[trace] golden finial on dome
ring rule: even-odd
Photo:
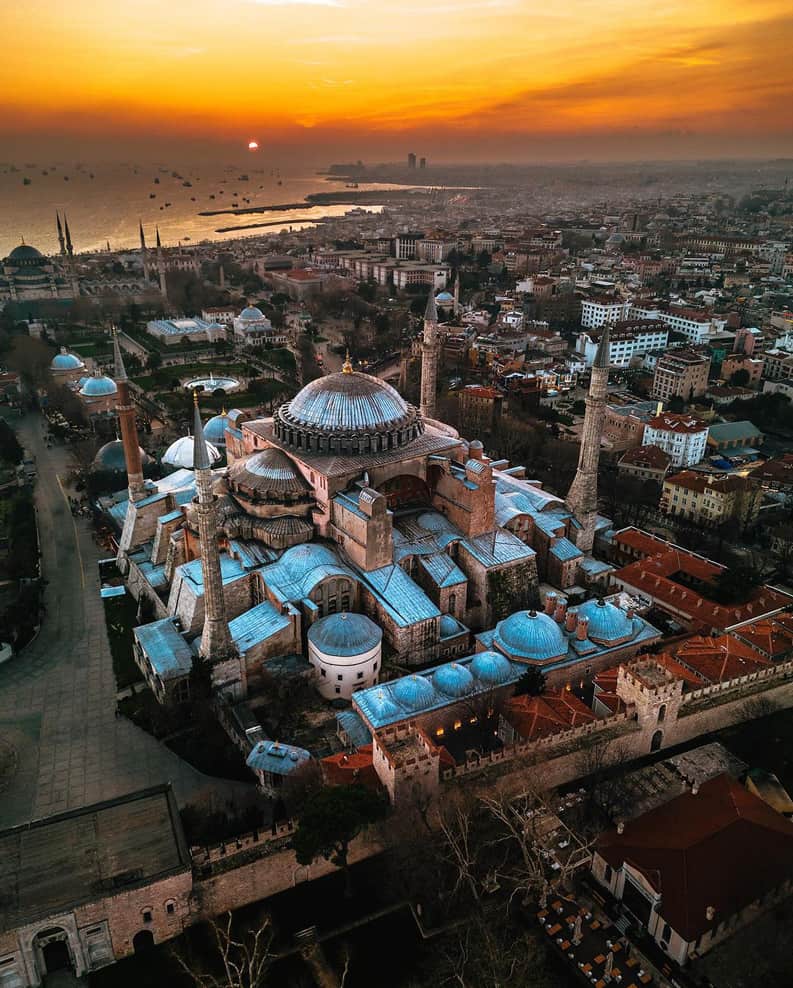
[[[346,358],[342,368],[342,372],[346,374],[352,373],[353,369],[352,364],[350,358],[350,353],[348,348],[346,354]]]
[[[193,398],[194,404],[197,408],[199,401],[198,390],[193,390]]]

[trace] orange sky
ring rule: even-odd
[[[346,148],[355,156],[405,147],[408,140],[435,158],[531,157],[534,149],[566,148],[571,157],[608,156],[609,149],[680,153],[710,146],[728,155],[793,152],[793,10],[789,0],[571,0],[556,4],[530,0],[174,0],[27,0],[0,6],[3,54],[0,64],[0,132],[8,137],[73,135],[75,141],[107,138],[135,144],[182,137],[220,145],[241,145],[254,136],[266,146]]]

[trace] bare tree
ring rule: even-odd
[[[439,828],[444,840],[445,857],[452,868],[454,879],[451,895],[456,895],[464,886],[469,891],[475,903],[479,904],[481,900],[481,884],[478,865],[479,843],[475,838],[474,815],[474,808],[469,801],[460,799],[448,804],[439,815]]]
[[[179,967],[197,988],[261,988],[264,984],[265,975],[274,958],[272,947],[273,934],[269,917],[265,916],[261,923],[252,928],[247,928],[239,934],[232,931],[233,915],[229,910],[222,919],[211,919],[208,924],[220,973],[202,970],[199,963],[175,950],[171,953]]]

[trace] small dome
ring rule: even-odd
[[[265,320],[266,318],[263,312],[257,306],[247,306],[240,314],[239,319],[246,321],[256,321]]]
[[[469,666],[470,672],[485,685],[492,686],[501,685],[512,680],[514,676],[511,664],[506,657],[496,652],[486,651],[475,655]]]
[[[177,468],[194,469],[194,438],[190,436],[183,436],[170,445],[162,458],[162,463]],[[221,454],[212,444],[206,443],[210,461],[213,464],[220,459]]]
[[[391,698],[386,690],[382,688],[377,688],[366,691],[366,714],[371,713],[378,722],[383,723],[393,719],[401,719],[402,712],[397,705]]]
[[[498,623],[494,640],[509,656],[537,660],[548,659],[565,655],[568,650],[567,642],[557,623],[548,615],[531,611],[519,611]]]
[[[612,603],[600,599],[589,601],[579,607],[576,612],[579,617],[585,617],[589,619],[587,634],[590,640],[607,645],[622,641],[633,636],[634,630],[633,621],[627,617],[626,612]]]
[[[448,614],[442,614],[440,621],[440,636],[443,638],[448,638],[460,633],[463,629],[457,620],[452,616]]]
[[[412,711],[417,711],[431,706],[436,700],[435,690],[427,678],[416,674],[412,674],[399,679],[392,688],[393,697],[402,707]]]
[[[86,397],[103,397],[113,395],[117,393],[117,388],[115,382],[109,377],[101,374],[97,374],[87,378],[80,389],[80,394]]]
[[[55,356],[51,362],[51,368],[54,370],[80,370],[86,366],[81,359],[76,355],[63,348],[60,353]]]
[[[209,442],[217,446],[225,446],[225,431],[228,420],[228,415],[224,412],[209,419],[203,429],[205,439]]]
[[[120,472],[125,472],[126,466],[123,443],[120,439],[106,443],[100,448],[97,453],[94,460],[94,468],[102,470],[110,470]],[[142,448],[139,447],[142,463],[147,463],[150,459]]]
[[[310,491],[310,487],[292,460],[282,451],[275,447],[269,447],[253,454],[245,459],[236,460],[229,469],[229,477],[233,488],[254,491],[302,495]]]
[[[365,615],[345,612],[329,615],[312,624],[308,632],[308,639],[319,651],[332,656],[352,656],[364,654],[379,645],[382,639],[382,629]]]
[[[7,258],[9,261],[22,262],[38,262],[46,260],[39,250],[30,245],[22,244],[13,249]]]
[[[436,302],[446,302],[453,301],[453,295],[447,291],[441,291],[436,297]]]
[[[456,662],[452,662],[437,669],[432,678],[433,685],[438,692],[450,697],[460,698],[472,692],[475,686],[474,678],[466,667]]]

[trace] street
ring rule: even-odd
[[[7,827],[121,795],[130,791],[171,780],[179,803],[214,801],[219,808],[233,796],[250,796],[252,785],[207,778],[136,726],[115,714],[116,688],[99,589],[97,562],[101,554],[93,539],[89,520],[72,517],[64,491],[70,469],[69,451],[58,445],[48,448],[42,436],[42,418],[30,413],[19,424],[19,441],[35,454],[38,470],[36,501],[42,556],[45,614],[38,637],[0,669],[0,737],[17,750],[17,770],[0,791],[0,827]]]

